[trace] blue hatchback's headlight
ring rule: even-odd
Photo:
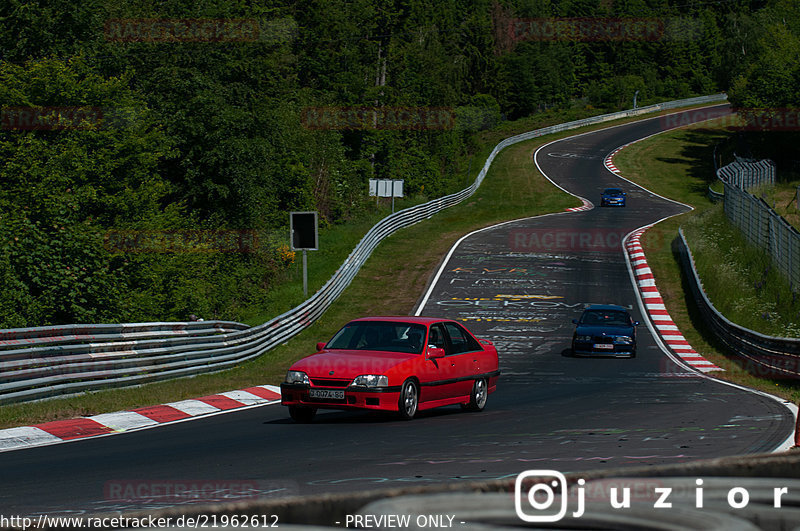
[[[590,335],[579,335],[575,337],[576,341],[583,341],[585,342],[592,341],[592,336]]]
[[[633,340],[634,339],[630,336],[615,336],[614,339],[614,343],[621,344],[632,344]]]

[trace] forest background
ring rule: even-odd
[[[463,189],[483,164],[472,159],[482,148],[482,133],[554,108],[565,117],[582,117],[650,103],[725,91],[735,107],[793,109],[800,106],[800,15],[793,1],[587,0],[424,1],[414,0],[331,0],[284,2],[145,0],[5,0],[0,9],[0,328],[61,324],[186,320],[190,314],[240,322],[263,312],[271,290],[284,281],[295,257],[288,247],[288,211],[318,210],[323,230],[354,225],[382,211],[368,194],[368,179],[404,179],[407,205]],[[745,145],[787,167],[797,159],[797,132],[751,133]],[[341,109],[379,111],[380,120],[339,128],[308,118]],[[450,121],[394,126],[400,108],[422,116],[437,109]],[[141,248],[143,241],[171,248],[170,253]]]

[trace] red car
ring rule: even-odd
[[[281,386],[282,404],[288,406],[290,415],[296,422],[310,422],[318,409],[361,409],[397,412],[402,418],[412,419],[417,411],[446,405],[461,404],[464,409],[479,411],[484,408],[488,395],[494,392],[500,372],[497,351],[490,341],[476,339],[463,325],[451,320],[422,317],[369,317],[348,322],[328,343],[317,343],[317,352],[293,364]]]

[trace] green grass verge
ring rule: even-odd
[[[775,394],[796,402],[800,397],[800,383],[757,378],[743,371],[733,358],[729,358],[704,324],[691,297],[691,293],[671,244],[677,235],[678,227],[682,225],[698,265],[699,273],[713,303],[727,317],[743,326],[769,333],[797,330],[796,308],[784,290],[788,290],[788,284],[772,270],[766,278],[765,288],[754,289],[755,282],[763,279],[765,255],[744,242],[736,229],[728,223],[721,211],[721,205],[714,205],[706,196],[708,185],[715,180],[712,157],[714,146],[730,134],[723,129],[696,127],[664,133],[631,145],[615,157],[615,163],[625,177],[661,195],[693,206],[695,211],[663,221],[648,231],[643,239],[646,255],[669,313],[691,345],[702,355],[726,371],[712,373],[718,377]],[[778,293],[783,293],[783,305],[773,304]],[[761,317],[766,310],[773,316],[769,320]]]
[[[749,190],[755,195],[764,199],[773,209],[793,226],[800,231],[800,208],[798,208],[798,194],[800,194],[800,178],[796,178],[796,173],[783,178],[779,179],[774,186],[765,186]]]
[[[692,250],[698,271],[703,273],[703,284],[713,303],[728,319],[742,326],[770,336],[800,338],[800,295],[792,294],[789,282],[771,263],[771,257],[762,250],[747,243],[741,231],[729,223],[721,204],[688,219],[683,228]]]
[[[404,315],[410,313],[442,258],[458,238],[471,231],[507,220],[538,215],[580,205],[578,200],[562,192],[541,176],[531,160],[532,152],[541,145],[554,139],[642,119],[638,117],[605,123],[539,138],[509,147],[498,155],[478,192],[468,200],[412,227],[400,231],[381,243],[345,292],[319,320],[287,343],[235,368],[215,373],[122,389],[83,393],[76,396],[29,403],[3,405],[0,409],[0,428],[23,425],[129,409],[185,399],[262,384],[280,384],[290,363],[312,352],[317,341],[329,339],[343,324],[355,317],[366,315]],[[325,283],[374,221],[366,218],[353,226],[331,229],[320,235],[320,246],[329,245],[332,250],[309,253],[309,291],[313,292]],[[502,126],[499,130],[486,132],[482,137],[482,147],[473,157],[472,171],[464,183],[472,182],[496,143],[505,138],[530,130],[583,117],[573,112],[569,114],[547,113]],[[259,315],[247,320],[252,325],[262,323],[302,301],[302,280],[296,271],[286,282],[283,295],[276,297],[276,306],[269,314]]]

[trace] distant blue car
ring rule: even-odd
[[[572,346],[573,355],[595,355],[633,358],[636,354],[636,327],[640,323],[633,320],[628,311],[624,307],[613,305],[592,305],[585,309],[580,319],[573,319],[573,323],[577,325],[573,335]]]
[[[622,190],[618,188],[606,188],[601,195],[601,206],[617,206],[626,207],[626,193]]]

